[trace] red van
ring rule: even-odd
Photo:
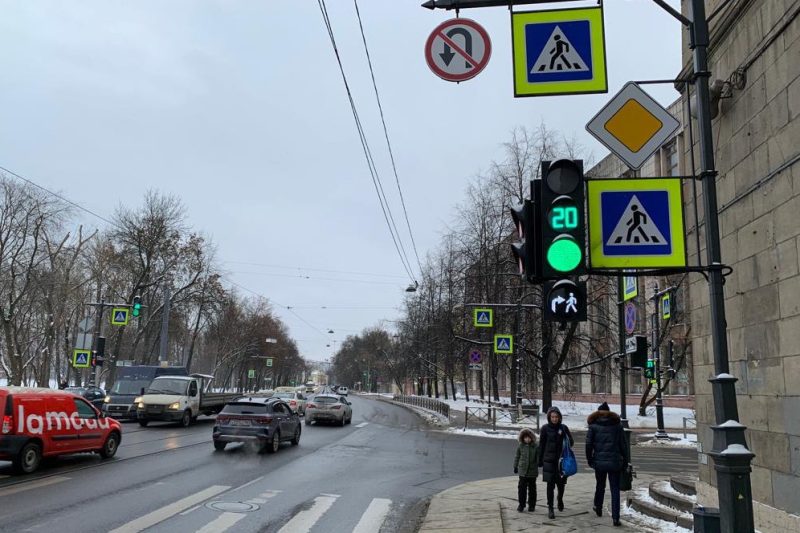
[[[10,387],[0,387],[0,414],[2,421],[0,428],[0,460],[11,460],[15,470],[20,473],[32,473],[38,468],[43,457],[82,452],[96,452],[106,459],[114,456],[121,440],[121,427],[118,421],[107,418],[82,397],[67,392],[49,389]]]

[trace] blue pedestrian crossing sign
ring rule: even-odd
[[[623,301],[627,301],[634,298],[638,295],[637,276],[624,276],[623,279],[623,284],[624,288],[623,295]]]
[[[512,13],[514,83],[515,97],[573,94],[602,93],[608,92],[602,7],[551,10]]]
[[[592,268],[624,269],[637,268],[680,268],[686,266],[686,259],[681,182],[679,178],[661,178],[657,179],[600,179],[587,181],[587,203],[589,216],[590,264]]]
[[[90,367],[91,363],[91,350],[75,349],[73,352],[73,368],[86,368]]]
[[[113,308],[111,315],[111,324],[118,326],[124,326],[128,324],[129,320],[129,308]]]
[[[667,293],[662,296],[661,300],[662,314],[662,318],[666,320],[671,317],[671,300],[670,293]]]
[[[494,336],[494,353],[499,354],[513,354],[513,335],[505,335],[501,334]]]
[[[493,327],[493,310],[491,309],[477,308],[473,310],[473,319],[474,327]]]

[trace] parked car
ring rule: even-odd
[[[284,400],[292,409],[302,416],[305,414],[306,408],[306,397],[300,392],[295,391],[289,392],[282,392],[276,391],[272,397]]]
[[[57,390],[11,387],[0,387],[0,411],[2,418],[0,429],[0,460],[10,460],[18,473],[31,473],[37,470],[43,458],[82,452],[96,452],[106,459],[114,456],[121,441],[121,427],[119,422],[102,414],[83,398],[69,392]]]
[[[323,395],[318,395],[308,402],[306,406],[305,424],[309,425],[313,422],[333,422],[343,426],[352,422],[352,409],[351,404],[346,398],[332,394],[325,394]]]
[[[281,442],[290,441],[292,445],[298,445],[301,434],[301,426],[300,419],[297,413],[293,412],[283,400],[275,398],[253,398],[240,399],[227,404],[217,416],[212,434],[215,451],[223,451],[228,443],[235,442],[255,443],[259,450],[274,453],[278,451]]]
[[[94,386],[87,386],[85,387],[66,387],[64,390],[73,394],[76,394],[85,398],[95,407],[102,412],[105,401],[106,393],[102,388]]]
[[[184,376],[189,375],[185,367],[170,367],[133,365],[117,367],[116,379],[112,388],[108,391],[102,410],[109,416],[119,419],[137,419],[137,405],[140,398],[155,378],[162,376]]]
[[[340,395],[347,396],[348,396],[349,392],[349,390],[347,387],[343,386],[340,386],[336,389],[336,393]]]

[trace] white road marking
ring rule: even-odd
[[[225,512],[217,518],[200,529],[195,533],[222,533],[226,531],[239,521],[248,515],[245,513],[241,513]]]
[[[261,505],[266,504],[267,500],[263,498],[252,498],[250,499],[245,501],[244,503],[256,504]]]
[[[336,498],[340,497],[342,495],[327,493],[320,493],[321,496],[324,496]]]
[[[51,485],[66,481],[70,479],[69,477],[59,476],[52,477],[46,478],[40,480],[23,483],[18,485],[14,485],[0,490],[0,497],[2,497]]]
[[[388,499],[374,498],[362,516],[360,520],[354,529],[352,533],[374,533],[379,531],[384,521],[390,510],[392,501]]]
[[[315,499],[312,507],[297,514],[280,529],[278,533],[309,533],[314,526],[328,509],[335,503],[337,497],[322,495]]]
[[[178,513],[182,516],[188,515],[190,513],[200,508],[202,506],[198,504],[199,505],[196,505],[187,510],[180,513]]]
[[[202,491],[172,503],[125,524],[111,531],[110,533],[137,533],[155,525],[222,492],[228,490],[231,486],[226,486],[214,485]]]
[[[355,426],[357,428],[362,428],[368,425],[369,423],[367,422],[363,422]]]

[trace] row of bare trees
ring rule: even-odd
[[[81,330],[93,332],[99,326],[106,341],[106,359],[101,378],[109,387],[115,380],[117,361],[129,361],[135,364],[158,364],[160,354],[162,323],[167,315],[166,357],[170,364],[184,365],[195,371],[215,372],[218,380],[230,387],[245,387],[253,383],[246,378],[247,371],[265,360],[253,357],[270,355],[275,363],[269,371],[273,384],[281,384],[303,372],[304,364],[286,329],[265,300],[245,298],[224,286],[214,247],[207,238],[187,225],[185,210],[179,199],[152,191],[146,194],[140,207],[120,206],[105,230],[86,232],[72,207],[38,188],[0,174],[0,377],[10,384],[47,386],[63,382],[83,383],[89,373],[74,370],[70,360]],[[139,318],[132,319],[127,326],[111,326],[108,307],[103,316],[98,318],[96,302],[129,303],[139,295],[145,308]],[[277,339],[276,343],[265,346],[265,338]]]
[[[581,150],[575,143],[542,125],[534,130],[516,129],[505,146],[505,158],[490,164],[488,171],[478,176],[468,184],[464,202],[457,207],[454,219],[442,237],[439,247],[430,254],[424,264],[418,291],[405,299],[403,316],[397,325],[395,337],[378,329],[368,330],[344,342],[333,361],[337,379],[361,381],[366,370],[398,385],[412,383],[417,394],[456,396],[456,383],[464,383],[464,393],[500,400],[501,390],[510,393],[511,403],[515,401],[519,382],[526,398],[541,398],[545,409],[551,405],[554,392],[579,390],[578,382],[584,375],[610,389],[610,382],[619,375],[613,357],[619,353],[617,337],[617,278],[593,277],[589,279],[588,310],[589,322],[563,327],[542,321],[541,305],[543,297],[541,287],[527,284],[521,279],[509,245],[517,236],[507,209],[529,196],[529,181],[539,178],[542,161],[563,158],[581,158]],[[493,354],[491,347],[493,333],[513,333],[521,360],[518,365],[515,356]],[[494,309],[494,329],[473,328],[472,309],[504,303]],[[483,371],[470,370],[468,355],[477,348],[483,355]],[[469,391],[470,377],[477,375],[477,391]]]

